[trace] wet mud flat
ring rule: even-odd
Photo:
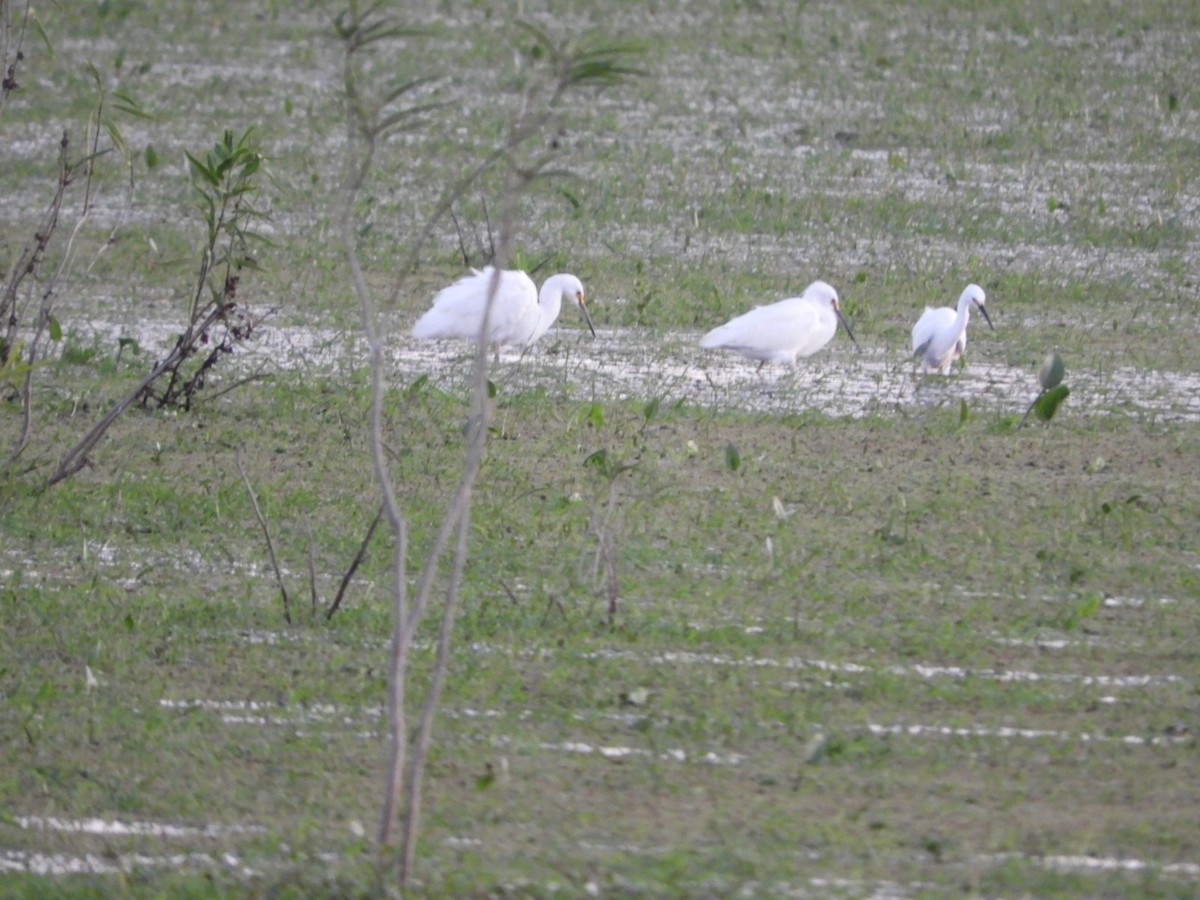
[[[815,412],[834,417],[909,415],[928,409],[961,404],[999,414],[1024,414],[1039,391],[1036,365],[1020,368],[990,358],[1003,353],[1004,346],[977,339],[966,363],[947,377],[925,372],[904,348],[872,346],[864,337],[862,349],[839,342],[792,367],[758,364],[732,354],[699,349],[699,333],[600,328],[595,339],[574,329],[552,330],[542,342],[522,352],[506,347],[498,365],[489,361],[489,377],[508,392],[546,391],[580,401],[642,399],[689,403],[724,411]],[[1073,391],[1062,412],[1084,415],[1122,415],[1145,421],[1193,423],[1200,420],[1200,374],[1118,365],[1092,371],[1071,366],[1067,380]],[[321,375],[364,371],[369,359],[366,342],[360,335],[335,329],[267,322],[252,342],[239,348],[228,371],[214,373],[214,386],[251,375],[297,372]],[[417,378],[428,377],[438,388],[466,395],[473,363],[472,345],[464,341],[417,341],[400,326],[384,339],[388,383],[399,390]],[[175,326],[168,322],[119,323],[92,320],[87,325],[96,344],[110,346],[131,337],[149,352],[172,341]]]
[[[439,725],[419,895],[861,896],[1192,895],[1200,878],[1196,757],[1200,557],[1194,544],[1200,200],[1197,16],[1185,3],[1118,4],[1077,14],[1023,6],[954,9],[813,3],[791,7],[699,2],[677,7],[524,7],[539,24],[646,37],[645,78],[577,103],[559,137],[573,179],[536,188],[522,203],[522,257],[582,275],[600,328],[594,341],[569,319],[525,355],[507,350],[493,370],[500,424],[479,498],[461,655]],[[139,168],[129,209],[124,184],[106,183],[77,246],[93,266],[59,307],[67,342],[106,360],[133,337],[139,366],[170,341],[193,275],[185,158],[228,127],[258,127],[275,177],[262,273],[247,273],[244,296],[277,314],[211,378],[213,391],[262,375],[188,415],[131,414],[79,480],[38,503],[9,494],[0,562],[0,724],[7,786],[0,793],[0,892],[371,894],[382,751],[382,666],[389,626],[383,549],[361,573],[345,615],[282,627],[276,586],[233,459],[240,448],[285,555],[284,578],[305,586],[310,551],[327,595],[376,503],[362,435],[366,359],[332,222],[344,150],[337,47],[319,13],[101,5],[81,11],[78,33],[56,44],[71,73],[29,79],[0,124],[7,146],[0,228],[20,246],[54,182],[53,155],[81,53],[160,115],[125,125],[131,146],[157,148],[158,169]],[[492,9],[418,2],[432,28],[386,61],[396,75],[454,71],[439,88],[451,114],[396,140],[362,211],[361,251],[372,282],[387,296],[404,248],[446,183],[489,149],[519,67]],[[466,343],[415,343],[407,331],[434,291],[480,257],[486,215],[474,196],[456,208],[471,260],[461,259],[458,229],[442,221],[415,280],[386,315],[389,408],[418,519],[451,483],[472,360]],[[792,372],[698,349],[699,334],[752,305],[788,296],[817,276],[837,285],[863,347],[838,339]],[[904,343],[916,313],[976,280],[986,284],[998,331],[972,328],[967,367],[947,379],[919,373]],[[97,363],[72,363],[45,400],[55,425],[110,399]],[[1017,430],[1047,351],[1062,350],[1072,393],[1053,423]],[[623,618],[614,629],[600,624],[593,562],[602,543],[615,553]],[[609,485],[582,463],[597,447],[645,461]],[[578,424],[593,403],[603,407],[605,427]]]

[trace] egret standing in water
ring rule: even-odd
[[[462,278],[437,293],[431,307],[414,325],[412,332],[415,337],[425,339],[464,338],[483,342],[493,347],[498,361],[500,345],[513,344],[528,347],[544,335],[558,318],[564,296],[577,303],[593,336],[595,332],[586,306],[583,286],[576,276],[564,273],[553,275],[544,282],[540,292],[526,273],[518,270],[502,270],[489,318],[487,336],[481,334],[485,312],[495,270],[490,266]]]
[[[949,374],[952,363],[962,355],[967,342],[966,331],[972,306],[978,309],[994,332],[994,327],[986,310],[984,289],[975,284],[969,284],[959,298],[956,309],[948,307],[935,308],[927,307],[912,330],[912,341],[913,353],[922,357],[925,366],[944,375]]]
[[[800,296],[757,307],[708,332],[699,342],[702,348],[732,350],[747,358],[760,360],[758,371],[768,362],[788,364],[795,370],[798,358],[811,355],[827,344],[834,337],[839,320],[853,342],[857,345],[850,327],[841,312],[836,289],[822,281],[814,281]]]

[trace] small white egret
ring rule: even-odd
[[[966,331],[972,306],[976,307],[994,332],[994,327],[986,310],[984,289],[975,284],[969,284],[962,293],[955,308],[947,307],[936,308],[927,307],[912,330],[912,345],[914,355],[920,355],[926,367],[945,375],[949,374],[953,362],[961,356],[967,343]]]
[[[564,295],[572,298],[578,305],[593,336],[595,331],[586,306],[583,286],[576,276],[563,273],[553,275],[544,282],[540,292],[526,273],[519,270],[505,270],[500,273],[499,283],[488,322],[487,344],[494,348],[498,360],[499,345],[514,344],[528,347],[544,335],[558,318]],[[413,326],[412,335],[424,339],[463,338],[479,341],[484,337],[481,333],[488,297],[495,269],[490,266],[461,278],[435,295],[432,306]]]
[[[699,342],[702,348],[732,350],[747,358],[760,360],[758,371],[768,362],[788,364],[795,370],[798,358],[812,355],[834,338],[839,320],[853,342],[857,345],[850,327],[841,312],[836,289],[822,281],[814,281],[800,296],[757,307],[708,332]]]

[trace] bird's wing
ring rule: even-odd
[[[494,270],[491,266],[463,277],[435,294],[432,307],[414,324],[413,335],[420,338],[464,337],[478,339]],[[489,341],[510,342],[515,320],[528,313],[527,304],[536,304],[536,288],[524,272],[506,271],[502,273],[489,322]]]
[[[954,310],[945,307],[941,308],[927,307],[912,329],[912,347],[914,354],[919,352],[925,348],[939,329],[950,326],[953,322],[956,314]]]
[[[819,313],[812,305],[789,300],[784,301],[756,307],[709,332],[701,339],[700,346],[707,348],[726,348],[752,354],[761,359],[763,354],[789,351],[795,348],[799,342],[797,335],[817,326]]]

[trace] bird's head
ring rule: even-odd
[[[564,275],[561,283],[564,297],[572,300],[577,304],[583,315],[593,338],[597,337],[586,305],[585,292],[581,282],[575,275]]]
[[[962,296],[970,300],[975,308],[981,313],[991,329],[994,331],[994,326],[986,309],[986,296],[983,288],[976,284],[969,284],[964,291]]]
[[[842,313],[839,298],[835,289],[827,283],[822,281],[816,281],[805,290],[804,295],[829,304],[853,343],[858,346],[855,338],[846,318]]]

